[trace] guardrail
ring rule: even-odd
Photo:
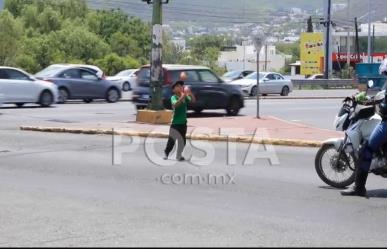
[[[357,88],[359,84],[357,80],[355,79],[327,79],[329,80],[323,79],[317,79],[313,80],[305,79],[294,79],[296,80],[292,80],[293,85],[296,89],[298,87],[300,90],[302,87],[309,86],[319,86],[326,89],[335,88]]]

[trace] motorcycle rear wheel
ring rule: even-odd
[[[355,179],[355,163],[354,156],[348,153],[342,152],[339,159],[339,152],[333,145],[327,144],[321,147],[317,153],[315,159],[315,169],[317,173],[321,180],[332,187],[341,189],[345,188],[354,183]],[[334,174],[328,174],[328,171],[332,171]]]

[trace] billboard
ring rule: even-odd
[[[300,39],[300,49],[301,71],[301,75],[309,75],[318,74],[322,73],[323,69],[324,47],[324,40],[323,33],[302,33]]]

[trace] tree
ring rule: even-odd
[[[0,12],[0,65],[11,65],[15,58],[18,51],[19,41],[23,33],[22,23],[18,19],[17,21],[9,11],[5,10],[5,11]]]
[[[63,29],[56,32],[52,32],[49,36],[50,45],[58,51],[62,55],[64,62],[77,58],[85,62],[85,63],[89,63],[93,60],[104,57],[110,50],[110,46],[102,40],[95,34],[86,29],[84,26],[68,25]]]
[[[128,35],[121,32],[116,32],[111,36],[110,41],[111,50],[120,56],[127,56],[129,55],[133,57],[140,57],[142,52],[137,43],[132,37]]]
[[[125,57],[121,57],[114,53],[113,53],[106,55],[103,59],[99,59],[94,62],[94,63],[102,69],[106,74],[110,75],[114,75],[119,72],[128,69],[134,68],[138,68],[140,65],[138,61],[137,61],[133,58],[129,56]]]
[[[53,31],[59,30],[61,27],[61,18],[59,12],[55,11],[52,7],[49,6],[45,8],[41,14],[39,14],[38,19],[39,29],[41,33],[49,33]]]
[[[312,33],[314,32],[313,24],[312,19],[312,17],[310,16],[307,21],[307,32]]]
[[[9,11],[14,17],[16,17],[20,16],[24,7],[33,3],[33,0],[5,0],[4,5],[4,9]]]

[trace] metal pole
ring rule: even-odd
[[[360,56],[360,50],[359,39],[358,24],[358,20],[356,16],[355,18],[355,33],[356,39],[355,37],[356,41],[355,40],[356,44],[356,48],[357,58],[357,63],[359,63],[361,59]]]
[[[367,49],[368,57],[368,63],[371,63],[371,0],[368,0],[368,51]]]
[[[330,36],[331,18],[331,0],[328,0],[327,12],[326,29],[326,35],[325,54],[325,68],[324,77],[325,79],[329,79],[330,59],[329,57],[331,57],[330,50]]]
[[[372,42],[371,57],[371,63],[375,62],[374,61],[374,59],[373,55],[375,52],[375,25],[373,25],[373,29]]]
[[[350,60],[351,62],[350,57],[350,30],[348,26],[347,39],[347,68],[349,71],[350,65]],[[350,18],[350,0],[347,0],[347,20],[351,19]]]
[[[164,109],[162,101],[162,0],[153,0],[153,14],[152,23],[153,27],[152,34],[152,44],[151,67],[150,71],[151,77],[151,102],[150,109],[155,110],[160,110]]]
[[[264,63],[265,67],[264,66],[265,71],[269,70],[267,69],[268,59],[268,46],[266,42],[265,47],[265,65]]]
[[[244,51],[243,62],[243,70],[245,70],[245,68],[246,62],[245,64],[246,60],[246,45],[245,41],[242,41]]]
[[[260,96],[259,98],[260,93],[259,84],[260,84],[259,80],[260,68],[260,55],[261,45],[256,44],[257,56],[257,81],[256,85],[257,89],[257,97],[256,95],[257,101],[257,113],[256,115],[257,119],[260,119]]]

